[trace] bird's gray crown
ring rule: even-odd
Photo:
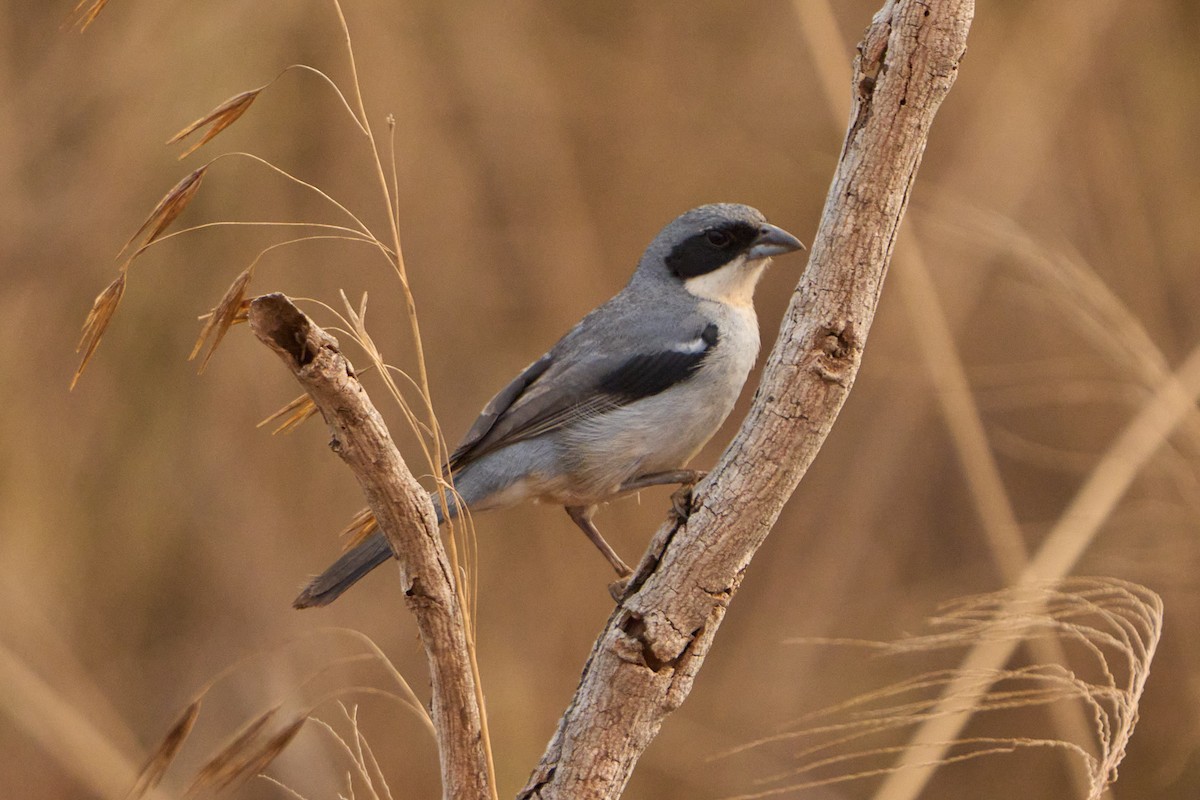
[[[671,277],[681,280],[706,274],[718,269],[749,250],[754,244],[767,222],[763,214],[752,207],[740,204],[721,203],[701,206],[686,212],[664,227],[647,248],[639,264],[638,273],[650,273],[657,277]]]

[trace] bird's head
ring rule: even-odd
[[[655,279],[679,282],[686,291],[699,298],[736,306],[750,306],[756,285],[771,257],[803,249],[804,245],[793,235],[769,223],[761,212],[745,204],[708,204],[688,211],[667,225],[656,237],[647,249],[639,265],[638,273]]]

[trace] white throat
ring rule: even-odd
[[[752,308],[753,294],[757,284],[770,260],[766,258],[747,262],[743,254],[717,270],[701,275],[685,279],[684,286],[688,292],[699,298],[737,307]]]

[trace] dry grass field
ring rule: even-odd
[[[396,799],[438,797],[436,748],[422,721],[394,699],[398,683],[355,630],[372,640],[423,699],[428,692],[423,656],[392,568],[382,568],[328,609],[292,611],[297,588],[338,554],[337,534],[364,502],[316,420],[285,436],[254,426],[299,393],[292,379],[243,326],[233,327],[202,376],[187,359],[204,314],[264,247],[299,235],[294,228],[216,226],[158,243],[132,263],[121,307],[74,391],[78,330],[95,296],[115,275],[113,256],[171,185],[218,154],[246,150],[321,188],[382,234],[388,226],[369,149],[330,86],[312,73],[291,70],[270,86],[235,124],[180,163],[168,136],[233,95],[265,84],[294,62],[319,67],[348,92],[352,76],[330,2],[112,2],[84,34],[62,26],[72,2],[7,0],[0,16],[0,516],[0,796],[25,800],[123,797],[136,770],[187,704],[211,683],[192,733],[157,791],[179,797],[204,761],[246,722],[279,705],[271,730],[310,708],[351,744],[348,752],[326,728],[309,723],[265,772],[306,799],[343,796],[355,749],[346,703]],[[1200,436],[1195,358],[1200,341],[1200,8],[1190,0],[1007,0],[980,3],[959,78],[934,126],[857,384],[826,445],[751,568],[692,694],[647,752],[626,794],[633,799],[727,798],[787,786],[805,741],[774,735],[829,721],[806,715],[924,672],[957,666],[965,649],[882,657],[817,638],[888,640],[920,632],[947,600],[1002,589],[1030,558],[1061,574],[1135,581],[1162,596],[1165,623],[1113,797],[1176,800],[1200,797]],[[455,3],[344,0],[369,117],[386,145],[386,115],[394,115],[399,219],[435,405],[446,436],[457,440],[492,393],[626,280],[648,240],[677,213],[706,201],[745,201],[810,242],[844,135],[853,47],[880,0],[767,2]],[[608,567],[559,509],[535,506],[476,517],[477,642],[502,798],[517,791],[542,752],[610,608]],[[369,294],[367,326],[387,361],[411,373],[416,363],[398,281],[384,260],[362,244],[315,240],[270,250],[257,265],[249,292],[279,291],[341,307]],[[227,220],[347,223],[322,197],[243,156],[218,160],[173,229]],[[1079,757],[1067,748],[1029,746],[940,768],[921,797],[1059,799],[1080,795]],[[978,716],[965,737],[1071,738],[1096,750],[1092,709],[1072,719],[1063,701]],[[597,524],[627,561],[638,556],[670,505],[666,488],[605,507]],[[804,261],[796,256],[776,262],[757,293],[764,345],[769,346]],[[878,777],[781,794],[818,799],[877,797]],[[367,377],[407,456],[420,452],[395,403]],[[287,790],[260,777],[233,789],[238,798],[288,798]],[[712,465],[748,405],[750,391],[696,466]],[[1087,652],[1067,647],[1068,666],[1096,680]],[[1009,666],[1030,665],[1040,650],[1019,648]],[[867,747],[904,743],[904,730]],[[357,778],[354,797],[375,797]]]

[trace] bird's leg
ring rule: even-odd
[[[632,574],[632,570],[616,553],[603,538],[591,519],[597,506],[568,506],[564,508],[569,516],[608,560],[619,576],[623,578]]]
[[[635,491],[652,486],[660,485],[681,484],[680,489],[671,495],[671,499],[674,512],[681,521],[685,521],[689,515],[691,503],[691,488],[706,476],[707,472],[698,470],[675,470],[664,472],[647,474],[630,480],[621,486],[620,492]]]

